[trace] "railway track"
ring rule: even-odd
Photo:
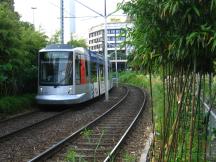
[[[130,87],[124,97],[116,104],[110,109],[103,114],[74,133],[48,149],[32,159],[28,162],[45,161],[60,161],[65,160],[66,156],[70,154],[70,158],[73,158],[74,161],[84,160],[85,161],[108,161],[114,158],[114,156],[118,151],[122,143],[126,138],[131,129],[139,117],[141,113],[145,106],[145,95],[143,91],[139,89],[134,87]]]
[[[106,111],[113,105],[117,103],[124,95],[126,90],[123,86],[118,88],[113,88],[110,92],[110,101],[105,103],[103,95],[102,97],[88,103],[77,106],[73,106],[73,109],[67,113],[60,115],[56,117],[52,120],[48,120],[39,124],[36,126],[29,127],[29,128],[14,134],[15,135],[8,136],[8,138],[3,138],[0,141],[0,161],[9,162],[13,161],[14,162],[28,161],[28,160],[42,152],[51,146],[55,144],[71,134],[79,129],[89,122],[96,118],[102,114]],[[24,120],[22,121],[28,123],[28,120]],[[17,121],[21,126],[23,125]]]
[[[19,133],[38,126],[50,120],[52,120],[57,117],[65,114],[71,111],[71,109],[63,109],[59,111],[41,111],[37,110],[19,115],[11,118],[0,121],[0,141],[2,141],[5,139],[11,138],[13,136]]]
[[[37,126],[55,118],[68,112],[72,110],[66,109],[68,110],[60,111],[38,111],[31,112],[8,119],[4,121],[0,122],[0,141],[4,140],[5,139],[10,138],[15,135],[23,131],[27,131],[26,130]]]

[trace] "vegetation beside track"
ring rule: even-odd
[[[24,94],[26,95],[18,96],[9,96],[0,98],[0,118],[4,118],[5,116],[12,115],[18,113],[20,113],[24,111],[29,109],[30,110],[35,101],[34,98],[35,95],[33,94]]]
[[[153,101],[155,110],[154,114],[156,119],[158,119],[156,122],[156,130],[161,130],[160,125],[161,121],[162,123],[163,117],[162,112],[163,110],[161,105],[163,105],[163,95],[162,82],[160,78],[161,77],[153,77]],[[119,79],[120,83],[130,84],[136,86],[146,89],[146,90],[150,91],[149,86],[149,77],[148,75],[144,75],[140,73],[134,72],[130,71],[132,72],[122,72],[120,75]]]
[[[156,132],[155,140],[154,153],[155,159],[159,160],[161,159],[160,155],[160,151],[161,143],[162,143],[164,139],[163,134],[164,125],[163,124],[164,120],[166,120],[164,117],[164,99],[163,82],[160,76],[153,76],[152,79],[152,94],[153,102],[154,116],[155,134]],[[144,75],[139,72],[124,72],[119,75],[119,79],[121,83],[125,83],[130,84],[141,87],[147,89],[150,93],[149,75]],[[178,145],[180,145],[175,149],[180,149],[184,147],[185,147],[186,150],[182,152],[176,154],[176,159],[181,161],[182,158],[187,158],[187,150],[190,148],[189,142],[187,141],[190,141],[190,127],[189,118],[186,111],[184,115],[183,113],[185,120],[185,129],[180,131],[185,134],[179,135],[179,141]],[[194,138],[195,141],[193,145],[192,156],[193,161],[197,161],[195,160],[199,157],[202,162],[204,154],[202,148],[203,147],[205,147],[205,143],[206,141],[205,137],[206,135],[204,130],[201,134],[201,132],[194,132]],[[206,115],[201,111],[197,120],[199,120],[196,125],[196,127],[197,127],[201,130],[205,129],[205,123],[201,124],[202,120],[201,116]],[[170,111],[169,116],[173,116],[174,119],[175,117],[177,112],[177,108],[174,104],[172,109],[174,110]],[[197,150],[200,150],[199,154],[198,155]],[[173,154],[170,156],[174,156]],[[171,131],[172,133],[172,130],[168,130]]]
[[[186,1],[159,0],[155,1],[143,0],[134,0],[119,6],[131,17],[134,25],[131,29],[128,29],[128,43],[134,47],[132,53],[128,58],[128,63],[132,69],[149,75],[150,95],[152,99],[154,94],[153,77],[156,74],[161,76],[163,94],[161,107],[163,107],[162,115],[163,115],[160,134],[160,155],[156,158],[154,151],[152,155],[152,160],[167,161],[186,161],[190,162],[199,161],[207,161],[208,133],[209,111],[206,115],[201,100],[203,97],[208,95],[210,100],[213,100],[212,81],[215,74],[216,46],[216,24],[214,20],[216,17],[216,5],[215,0],[203,1],[194,1],[190,0]],[[155,118],[152,118],[154,136],[157,131],[154,126],[157,122]],[[205,93],[206,88],[209,88],[209,95]],[[155,152],[155,143],[153,142],[152,148]],[[154,104],[152,111],[157,111]],[[208,87],[204,86],[207,82]]]

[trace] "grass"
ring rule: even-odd
[[[159,148],[160,146],[160,142],[162,138],[162,134],[161,132],[162,128],[163,116],[163,90],[162,81],[159,76],[152,76],[152,84],[153,98],[154,116],[154,120],[156,136],[155,140],[156,144],[155,153],[157,158],[158,158],[160,150]],[[124,83],[140,87],[141,88],[143,88],[149,92],[150,95],[150,88],[149,75],[145,75],[140,73],[134,72],[124,72],[119,75],[119,77],[120,83]]]
[[[137,157],[136,159],[135,155],[133,155],[127,152],[125,152],[123,156],[123,161],[126,162],[133,162],[137,161]]]
[[[22,112],[27,109],[31,107],[31,106],[34,102],[34,96],[36,95],[32,94],[24,94],[26,95],[18,96],[13,96],[1,97],[0,100],[0,114],[5,115],[11,115]]]
[[[76,162],[78,157],[80,159],[77,161],[82,162],[86,162],[86,160],[82,158],[82,155],[78,155],[76,151],[77,150],[70,149],[67,153],[65,158],[67,162]],[[91,143],[91,137],[93,133],[93,130],[85,128],[80,134],[81,134],[83,138],[88,140],[89,143]],[[99,139],[96,143],[97,145],[95,149],[94,150],[94,162],[98,161],[97,160],[96,157],[96,153],[101,143],[102,138],[104,135],[105,130],[102,130],[100,134],[100,138]]]
[[[156,121],[155,125],[156,127],[156,131],[159,132],[161,132],[158,130],[161,130],[161,123],[163,119],[163,107],[162,109],[163,101],[163,91],[162,82],[160,78],[155,76],[152,79],[153,97],[154,111],[154,117]],[[150,92],[149,80],[149,76],[148,75],[144,75],[140,73],[132,72],[122,72],[124,73],[120,73],[119,78],[120,82],[140,87],[145,89]]]

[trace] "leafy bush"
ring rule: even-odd
[[[17,95],[23,93],[32,93],[36,92],[37,74],[37,54],[39,50],[46,45],[46,40],[47,38],[44,33],[40,31],[36,31],[33,25],[27,22],[20,21],[20,18],[17,13],[12,10],[4,3],[0,3],[0,25],[1,23],[0,30],[0,64],[0,96]]]
[[[120,82],[125,83],[131,84],[137,86],[141,87],[146,88],[150,85],[149,84],[148,76],[145,76],[139,73],[131,72],[122,72],[120,75]]]
[[[0,113],[4,114],[8,114],[9,115],[17,113],[29,108],[34,102],[34,95],[32,94],[25,94],[27,95],[19,96],[9,96],[0,98]]]

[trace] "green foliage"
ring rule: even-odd
[[[133,62],[134,66],[138,66],[141,68],[148,69],[148,66],[152,66],[152,69],[156,70],[160,68],[162,64],[173,63],[176,65],[172,70],[178,71],[180,67],[184,68],[186,64],[193,64],[195,58],[197,58],[197,70],[204,72],[213,72],[213,62],[215,58],[216,36],[215,38],[216,26],[215,20],[216,16],[216,5],[214,0],[206,1],[179,1],[165,0],[167,1],[157,0],[156,1],[150,0],[133,0],[122,6],[125,12],[134,19],[134,28],[130,31],[129,35],[132,40],[131,43],[135,48],[135,55],[133,58]]]
[[[163,119],[163,109],[161,105],[163,105],[163,91],[162,82],[160,78],[158,77],[153,77],[152,81],[153,87],[153,101],[155,110],[154,114],[156,121],[156,131],[159,132],[160,132],[161,128],[161,124]],[[124,72],[120,73],[119,78],[119,80],[121,83],[128,84],[141,87],[142,88],[146,89],[149,91],[150,91],[149,86],[149,77],[148,75],[144,75],[140,73],[130,71],[132,72]]]
[[[200,102],[202,86],[205,81],[205,75],[215,72],[214,66],[216,49],[216,21],[216,5],[215,0],[203,1],[199,1],[189,0],[185,1],[179,0],[132,0],[122,5],[122,9],[131,16],[134,22],[134,26],[129,35],[131,39],[131,44],[136,48],[129,61],[133,69],[144,71],[149,73],[150,82],[153,85],[151,78],[152,74],[157,74],[161,75],[163,100],[161,105],[163,117],[160,124],[161,125],[160,158],[161,161],[175,161],[177,157],[181,161],[206,161],[206,153],[207,143],[206,139],[208,122],[206,122],[204,113]],[[151,99],[154,92],[154,86],[150,85]],[[154,129],[154,124],[158,124],[158,120],[153,118],[153,131]],[[209,83],[209,92],[211,92],[211,83]],[[152,104],[155,108],[151,111],[157,111],[153,102]],[[211,75],[208,75],[210,81]],[[183,149],[184,153],[180,153]],[[203,126],[203,121],[206,124]],[[211,98],[211,93],[209,93]]]
[[[70,40],[67,44],[72,45],[74,47],[82,47],[87,48],[88,46],[86,43],[85,39],[74,39]]]
[[[14,0],[1,0],[0,3],[0,4],[4,4],[3,3],[7,5],[8,5],[8,7],[12,10],[14,10]]]
[[[81,162],[86,162],[86,160],[84,159],[76,153],[76,151],[72,149],[70,149],[67,153],[65,158],[66,162],[78,162],[76,161]]]
[[[37,66],[37,54],[39,49],[46,45],[46,36],[39,31],[35,31],[34,27],[30,24],[19,20],[19,16],[4,3],[0,3],[0,63],[0,96],[13,95],[24,92],[30,92],[36,89],[37,71],[36,64]]]
[[[130,154],[127,152],[123,155],[123,162],[135,162],[137,160],[135,156]]]
[[[146,88],[149,86],[149,80],[148,82],[149,76],[145,76],[140,73],[130,72],[123,72],[121,73],[120,74],[120,82],[124,83],[128,83],[133,85],[141,87]]]
[[[25,94],[27,95],[19,96],[12,96],[4,97],[0,98],[0,114],[4,114],[9,115],[18,113],[23,111],[24,110],[29,108],[34,102],[34,95],[32,94]]]
[[[59,44],[61,42],[60,37],[61,32],[60,31],[56,31],[51,37],[48,42],[50,44]]]
[[[90,142],[90,138],[93,132],[93,130],[87,129],[85,127],[84,131],[81,132],[81,134],[83,137],[88,139],[88,142]]]
[[[77,154],[73,149],[72,149],[68,150],[68,151],[65,158],[67,162],[76,162],[76,158]]]

